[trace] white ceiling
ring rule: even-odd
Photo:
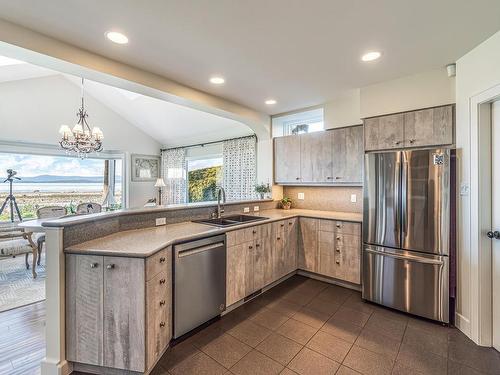
[[[152,0],[146,2],[133,0],[49,0],[0,0],[0,17],[88,50],[165,76],[185,84],[271,114],[321,103],[348,89],[444,66],[458,58],[500,29],[500,1],[496,0],[308,0],[259,0],[245,1],[223,0],[212,1]],[[104,39],[104,32],[111,29],[125,32],[131,42],[127,46],[115,45]],[[383,59],[375,63],[364,64],[359,61],[360,54],[373,49],[384,51]],[[219,87],[210,86],[207,78],[216,72],[226,77],[226,85]],[[279,102],[273,107],[264,106],[263,101],[271,96]]]
[[[239,122],[204,112],[117,88],[88,80],[85,83],[85,92],[121,116],[130,123],[140,129],[166,147],[174,147],[215,141],[254,134],[250,128]],[[52,75],[61,74],[55,71],[24,63],[14,65],[0,66],[0,84],[4,82],[35,78]],[[81,83],[80,78],[65,74],[64,77],[80,87]]]

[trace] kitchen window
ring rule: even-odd
[[[295,135],[320,131],[324,130],[324,113],[323,108],[318,108],[310,110],[295,113],[281,116],[273,117],[272,121],[273,135],[275,137],[291,135]]]

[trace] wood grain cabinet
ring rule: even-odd
[[[443,106],[378,117],[370,118],[364,120],[365,141],[365,151],[384,150],[408,147],[421,147],[430,146],[449,145],[453,144],[454,120],[454,105]]]
[[[354,126],[353,127],[343,128],[292,136],[274,138],[274,159],[275,183],[289,185],[361,185],[363,178],[363,126]]]
[[[132,371],[145,372],[153,366],[166,349],[171,337],[171,272],[167,264],[171,264],[171,250],[165,249],[151,259],[70,254],[66,254],[66,321],[67,359],[78,364]]]
[[[361,284],[360,264],[361,244],[361,224],[355,223],[331,220],[302,218],[300,220],[301,241],[299,253],[299,268],[308,271],[356,284]]]

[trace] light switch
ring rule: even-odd
[[[357,201],[357,195],[355,194],[351,194],[351,201],[352,203],[356,203]]]
[[[305,193],[298,193],[298,200],[304,200],[305,198]]]
[[[156,218],[156,226],[166,225],[166,218]]]
[[[244,207],[243,212],[245,213],[249,213],[250,212],[250,208],[248,207]]]

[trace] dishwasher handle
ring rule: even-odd
[[[193,255],[218,248],[224,247],[224,242],[218,242],[216,243],[202,246],[191,248],[184,250],[182,250],[177,253],[177,257],[180,258]]]

